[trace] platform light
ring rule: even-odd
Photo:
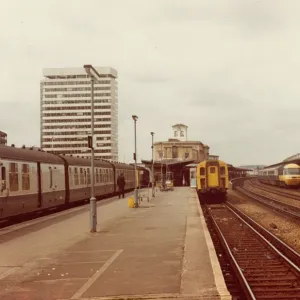
[[[137,208],[138,206],[138,196],[137,179],[137,151],[136,134],[136,123],[138,119],[139,118],[135,115],[132,115],[132,119],[134,120],[134,132],[135,150],[134,154],[135,168],[135,181],[134,198],[134,207]]]
[[[152,197],[155,197],[155,193],[154,180],[154,154],[153,156],[154,149],[153,144],[154,134],[155,134],[154,132],[150,132],[150,133],[152,137],[152,147],[151,145],[152,153]]]
[[[96,232],[97,230],[97,210],[96,206],[95,189],[94,184],[95,180],[94,179],[95,175],[94,164],[94,83],[95,79],[100,81],[100,75],[92,65],[85,65],[83,66],[87,74],[90,78],[91,80],[91,134],[88,138],[88,145],[91,150],[91,187],[90,208],[90,231],[92,232]]]

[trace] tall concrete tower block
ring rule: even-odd
[[[177,124],[172,126],[173,132],[173,137],[174,139],[178,139],[180,141],[187,141],[187,132],[188,126],[187,126],[183,124]]]

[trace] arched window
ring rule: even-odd
[[[184,137],[184,131],[181,130],[180,132],[180,136],[183,137]]]
[[[177,137],[177,131],[174,131],[174,137]]]

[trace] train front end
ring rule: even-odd
[[[279,181],[284,182],[287,187],[300,187],[300,166],[297,164],[291,163],[293,164],[288,164],[284,166],[283,170],[283,174],[279,177],[281,177]]]
[[[197,192],[200,199],[204,198],[208,200],[208,202],[222,202],[226,200],[226,196],[228,187],[228,168],[226,163],[222,161],[218,160],[208,160],[202,162],[198,164],[197,169]]]

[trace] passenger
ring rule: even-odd
[[[124,191],[125,183],[125,179],[123,173],[122,173],[118,176],[117,181],[117,182],[119,193],[119,198],[120,198],[122,194],[123,198],[125,197]]]

